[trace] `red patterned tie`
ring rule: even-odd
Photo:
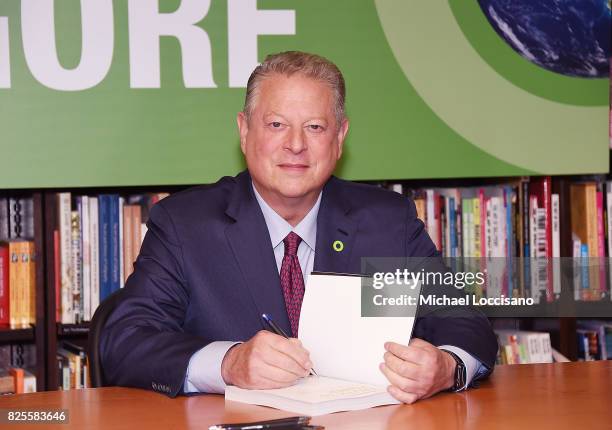
[[[290,323],[293,337],[297,337],[301,306],[305,290],[303,277],[299,262],[297,255],[297,249],[302,239],[295,232],[290,232],[284,240],[284,254],[280,274],[280,281],[283,292],[286,308]]]

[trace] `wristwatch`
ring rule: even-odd
[[[448,389],[448,391],[457,392],[461,391],[465,389],[466,381],[466,370],[465,365],[461,359],[454,353],[447,350],[442,350],[447,353],[455,360],[456,364],[455,372],[454,377],[454,385]]]

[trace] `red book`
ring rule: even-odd
[[[9,297],[10,299],[9,288],[9,253],[7,244],[2,243],[0,246],[0,326],[8,326],[10,323],[9,311],[10,307]]]
[[[551,198],[552,188],[550,175],[543,177],[535,177],[530,179],[529,186],[529,193],[530,199],[535,198],[537,202],[537,208],[543,208],[544,212],[545,248],[545,256],[550,263],[552,256],[552,209]],[[552,264],[546,264],[547,275],[546,296],[547,301],[554,301],[554,290],[552,274]],[[531,244],[533,250],[538,244]]]
[[[551,196],[551,179],[550,175],[545,177],[535,177],[530,179],[529,186],[529,197],[535,196],[537,199],[537,208],[544,208],[545,212],[546,251],[546,257],[552,257],[552,219]]]

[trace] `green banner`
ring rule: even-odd
[[[0,7],[0,188],[184,184],[211,182],[225,175],[233,175],[244,167],[236,129],[236,113],[242,108],[246,81],[252,69],[266,54],[286,50],[304,50],[324,55],[339,65],[347,80],[347,109],[351,125],[338,175],[357,180],[593,173],[608,171],[608,78],[576,76],[545,68],[529,56],[529,46],[520,52],[506,41],[516,37],[497,8],[480,8],[483,2],[456,0],[60,0],[1,0]],[[500,28],[509,39],[500,36]]]

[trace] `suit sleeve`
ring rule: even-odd
[[[436,346],[451,345],[460,348],[468,353],[485,365],[488,371],[478,377],[485,377],[492,372],[497,354],[498,346],[496,337],[486,316],[479,311],[469,306],[431,306],[419,306],[413,335],[429,342]],[[418,257],[418,264],[418,268],[433,273],[438,272],[445,273],[451,271],[444,262],[424,227],[423,222],[417,218],[414,202],[410,201],[407,223],[407,257]],[[454,297],[464,297],[463,291],[451,285],[436,285],[423,285],[420,295],[430,295]]]
[[[182,328],[190,296],[189,289],[183,271],[182,249],[169,213],[160,202],[152,208],[147,225],[148,229],[133,271],[127,281],[120,302],[111,315],[102,330],[100,348],[103,371],[107,384],[152,389],[174,397],[182,391],[190,358],[197,351],[207,345],[211,341],[186,333]]]

